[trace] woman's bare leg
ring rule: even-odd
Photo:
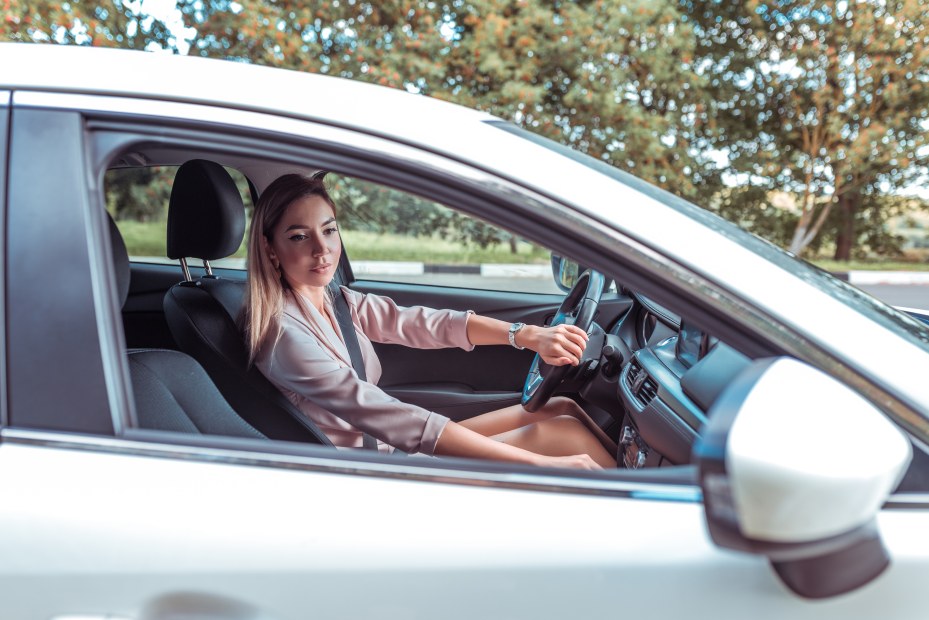
[[[603,468],[616,468],[616,462],[614,458],[580,420],[567,414],[549,418],[493,436],[493,439],[540,454],[551,456],[567,456],[585,453]]]
[[[514,405],[490,412],[459,422],[464,427],[489,437],[495,436],[549,419],[560,416],[569,416],[579,420],[596,437],[606,450],[612,454],[616,454],[617,446],[577,403],[567,397],[553,397],[541,408],[535,412],[529,413],[520,405]]]

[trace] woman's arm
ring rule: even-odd
[[[553,327],[543,327],[527,325],[518,331],[515,337],[516,344],[539,353],[543,360],[550,365],[577,365],[586,346],[588,337],[584,331],[574,325],[560,325]],[[512,324],[492,318],[474,314],[468,317],[467,328],[467,336],[472,345],[491,345],[508,344],[508,331]]]
[[[483,436],[449,420],[435,445],[435,455],[485,459],[551,467],[566,467],[579,469],[596,470],[603,469],[587,454],[554,457],[542,455]]]

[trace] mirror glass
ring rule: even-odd
[[[579,276],[586,268],[580,266],[578,263],[553,253],[551,256],[551,261],[553,274],[556,285],[562,290],[567,292],[574,286]]]

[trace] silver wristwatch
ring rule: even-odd
[[[525,349],[525,347],[520,346],[516,343],[515,336],[521,329],[525,327],[525,324],[521,322],[512,323],[508,331],[508,340],[510,345],[515,348],[521,350]]]

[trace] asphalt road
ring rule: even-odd
[[[858,287],[868,292],[874,296],[891,305],[914,308],[929,309],[929,285],[859,285]]]
[[[550,278],[518,278],[490,277],[466,274],[425,274],[413,276],[400,276],[392,275],[383,279],[393,281],[402,281],[470,288],[480,288],[493,290],[550,293],[561,294]],[[860,288],[891,305],[916,308],[929,309],[929,285],[896,285],[881,284],[877,285],[859,285]]]

